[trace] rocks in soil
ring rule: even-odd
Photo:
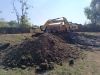
[[[21,69],[23,65],[26,67],[31,66],[38,65],[41,67],[39,68],[46,69],[53,69],[54,67],[53,62],[54,63],[58,63],[58,64],[64,61],[68,61],[78,59],[83,57],[83,55],[82,51],[75,47],[74,46],[72,47],[68,44],[67,40],[71,40],[67,37],[69,36],[64,36],[68,34],[63,35],[61,34],[60,33],[58,37],[58,35],[48,34],[50,33],[46,33],[44,34],[43,34],[36,39],[34,40],[30,39],[23,41],[20,45],[15,47],[12,51],[7,54],[6,55],[4,60],[2,61],[5,63],[2,63],[6,66],[11,67],[21,67]],[[66,41],[65,39],[66,37]],[[51,63],[52,61],[53,63]]]
[[[47,70],[50,69],[50,70],[54,69],[54,62],[49,62],[51,63],[42,63],[38,66],[43,70]]]
[[[48,63],[42,63],[38,66],[43,70],[48,70],[49,68],[49,67]]]
[[[26,69],[26,66],[24,65],[23,64],[21,68],[23,69]]]

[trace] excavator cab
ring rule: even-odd
[[[68,22],[69,25],[72,25],[72,22]]]

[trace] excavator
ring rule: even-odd
[[[67,19],[65,17],[61,17],[61,18],[50,19],[44,25],[40,26],[40,28],[30,29],[30,33],[33,33],[32,38],[33,36],[38,36],[40,35],[47,32],[48,29],[47,29],[48,25],[53,24],[55,25],[55,23],[61,23],[59,24],[60,25],[60,29],[58,29],[58,31],[56,31],[57,32],[59,31],[59,32],[63,32],[64,30],[65,32],[70,32],[75,30],[78,29],[78,26],[77,25],[73,25],[72,23],[67,21]],[[63,18],[61,19],[61,18]],[[61,30],[61,31],[60,31]]]

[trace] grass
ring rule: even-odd
[[[62,66],[58,66],[56,65],[55,69],[49,73],[53,72],[52,73],[52,75],[54,74],[55,75],[55,74],[60,75],[99,75],[100,74],[99,69],[100,71],[100,66],[99,68],[100,64],[99,61],[100,63],[99,59],[100,55],[99,52],[100,54],[99,50],[98,52],[84,51],[85,54],[87,54],[87,58],[83,60],[76,60],[76,62],[75,62],[73,67],[69,67],[68,64],[64,63],[64,65]]]
[[[21,43],[23,39],[27,38],[31,38],[31,34],[4,34],[0,35],[0,43],[6,43],[10,42],[10,44],[16,44]]]
[[[29,68],[28,68],[24,70],[20,68],[12,69],[8,69],[10,70],[6,71],[2,69],[0,69],[0,75],[34,75],[34,70],[36,70],[32,67],[31,66],[29,71]]]
[[[83,34],[87,36],[87,37],[91,35],[89,33],[85,33]]]

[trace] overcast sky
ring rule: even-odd
[[[84,13],[84,9],[85,7],[90,5],[91,0],[27,0],[29,5],[32,5],[34,8],[29,9],[28,12],[28,17],[31,18],[30,22],[37,25],[43,25],[48,19],[52,19],[62,17],[66,17],[68,21],[70,21],[74,23],[79,23],[84,24],[85,21],[87,21],[86,17]],[[10,13],[13,12],[13,8],[11,4],[12,0],[0,0],[0,10],[4,13],[0,14],[1,17],[5,18],[6,21],[15,20],[16,20],[16,16],[15,13]],[[21,10],[20,10],[21,8],[19,2],[16,1],[18,0],[15,0],[15,5],[19,13],[21,14]]]

